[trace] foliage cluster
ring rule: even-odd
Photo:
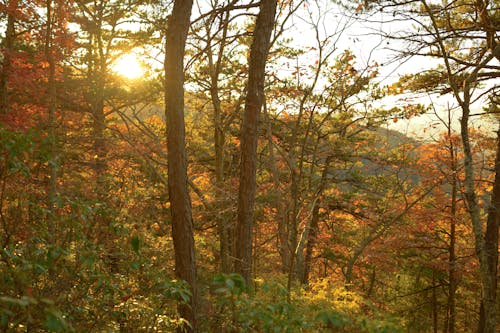
[[[220,1],[200,1],[194,12],[185,55],[185,109],[187,166],[200,294],[199,330],[209,332],[472,332],[481,321],[484,258],[476,257],[493,201],[498,148],[490,126],[499,119],[491,114],[482,128],[467,128],[469,146],[465,145],[454,124],[456,110],[480,105],[488,112],[498,112],[498,70],[498,35],[490,29],[499,18],[498,1],[489,1],[486,9],[476,13],[482,1],[462,0],[450,3],[435,1],[368,1],[349,10],[332,1],[280,1],[267,62],[264,106],[260,115],[256,163],[258,169],[253,232],[252,283],[248,285],[234,271],[235,232],[241,151],[240,131],[248,77],[247,56],[253,33],[256,2]],[[162,68],[164,40],[172,1],[7,0],[0,3],[1,60],[0,85],[0,332],[168,332],[193,327],[180,315],[177,305],[188,307],[194,293],[188,284],[177,278],[167,171],[169,165],[162,89],[165,79]],[[384,87],[379,73],[385,69],[368,54],[360,56],[342,46],[346,30],[374,7],[383,18],[418,20],[419,26],[409,35],[388,36],[412,46],[400,50],[402,54],[437,58],[442,64],[421,73],[401,76],[399,81]],[[112,69],[119,57],[131,52],[154,58],[142,78],[130,79]],[[387,128],[431,111],[435,121],[425,128],[426,140],[394,131]],[[413,100],[419,94],[452,94],[459,104],[443,111]],[[311,29],[313,38],[303,46],[285,33],[297,19]],[[476,200],[477,224],[472,220],[470,196]]]
[[[255,294],[245,293],[246,288],[245,283],[241,276],[234,274],[218,274],[213,281],[211,292],[215,306],[211,331],[230,332],[363,332],[403,332],[402,328],[386,314],[378,313],[369,315],[366,309],[370,306],[355,292],[346,290],[345,286],[325,279],[311,284],[307,289],[299,288],[292,290],[291,294],[279,280],[274,281],[258,282]]]

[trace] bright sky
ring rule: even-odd
[[[314,32],[309,22],[313,20],[318,24],[321,39],[328,35],[333,35],[332,42],[329,47],[337,49],[335,54],[339,54],[346,49],[352,50],[356,56],[359,67],[363,68],[366,64],[376,62],[380,64],[380,79],[383,85],[397,81],[400,75],[407,73],[414,73],[439,63],[429,58],[417,57],[412,58],[405,62],[395,61],[396,53],[390,49],[404,49],[404,45],[393,40],[385,40],[376,32],[382,30],[387,33],[396,33],[400,31],[408,31],[412,28],[409,22],[387,23],[393,20],[393,16],[379,12],[370,18],[370,22],[361,22],[356,15],[350,15],[336,7],[332,1],[320,1],[321,6],[330,6],[319,9],[315,7],[315,2],[309,2],[309,6],[299,9],[299,13],[290,23],[294,26],[289,34],[292,38],[292,44],[302,47],[317,47]],[[401,120],[395,123],[389,122],[388,127],[404,132],[419,134],[430,133],[440,130],[441,126],[433,126],[438,124],[438,119],[432,115],[426,115],[408,120]],[[127,54],[120,57],[112,67],[114,71],[127,78],[132,79],[144,76],[144,68],[141,64],[140,51]],[[432,99],[425,97],[420,100],[424,104],[434,103],[436,110],[446,110],[450,107],[456,107],[456,103],[452,98],[432,96]],[[314,51],[301,57],[304,64],[311,64]],[[388,98],[384,103],[396,103],[396,98]],[[317,14],[321,12],[321,17]]]
[[[144,75],[145,69],[141,62],[140,56],[136,52],[132,52],[123,55],[117,59],[115,63],[112,66],[112,70],[125,77],[129,79],[135,79],[140,77]]]

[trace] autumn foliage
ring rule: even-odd
[[[466,152],[457,123],[457,109],[443,109],[412,94],[453,94],[452,79],[461,83],[456,95],[465,97],[466,68],[450,78],[446,66],[416,75],[404,75],[387,85],[381,78],[382,63],[361,57],[338,42],[351,22],[324,33],[328,4],[318,1],[278,1],[269,52],[260,67],[265,67],[265,82],[256,130],[256,172],[251,235],[251,271],[244,277],[235,273],[241,263],[234,257],[241,242],[236,242],[242,142],[240,126],[244,120],[250,51],[258,5],[251,1],[204,1],[193,9],[184,58],[184,113],[188,199],[192,220],[199,304],[195,310],[200,332],[473,332],[481,321],[481,266],[467,197]],[[166,136],[169,124],[164,112],[165,96],[164,41],[172,4],[159,1],[27,1],[7,0],[0,2],[0,332],[169,332],[192,328],[184,313],[193,303],[193,281],[182,281],[176,273],[168,168],[173,153]],[[473,183],[480,217],[486,221],[494,190],[497,142],[490,124],[497,118],[488,114],[486,123],[468,128],[474,176]],[[142,77],[130,80],[114,66],[120,56],[139,49],[146,69]],[[290,18],[299,18],[310,25],[316,36],[302,45],[286,34]],[[361,18],[375,3],[343,5],[341,17]],[[481,67],[471,89],[480,89],[483,78],[498,75],[498,65]],[[433,112],[433,122],[411,127],[417,134],[399,132],[405,123]],[[470,104],[487,97],[490,112],[499,105],[497,83]],[[471,64],[479,53],[453,49],[449,62],[468,52]],[[455,47],[453,37],[445,37],[443,48]]]

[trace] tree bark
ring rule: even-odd
[[[486,233],[483,232],[483,222],[476,192],[474,164],[469,134],[469,126],[472,86],[477,82],[479,73],[496,55],[496,45],[490,55],[486,55],[476,62],[470,73],[464,79],[455,77],[444,41],[440,33],[438,25],[431,9],[425,0],[421,0],[432,22],[437,45],[440,53],[443,58],[451,90],[461,109],[462,115],[460,122],[461,136],[464,154],[463,160],[465,177],[464,184],[464,195],[469,215],[472,222],[476,254],[479,260],[479,274],[482,288],[480,312],[480,317],[477,333],[496,333],[496,325],[497,307],[496,300],[497,278],[499,215],[500,205],[500,142],[497,151],[495,166],[495,179],[486,224]],[[482,24],[485,24],[484,17],[487,13],[487,3],[479,0],[475,3]],[[491,35],[490,27],[486,24],[485,32]],[[487,45],[490,49],[494,45]]]
[[[435,271],[433,271],[432,276],[432,309],[433,327],[433,331],[434,333],[438,333],[438,305],[436,287],[436,282]]]
[[[8,113],[9,105],[9,80],[12,68],[11,57],[11,53],[13,52],[15,36],[15,18],[13,12],[18,6],[18,0],[13,0],[8,3],[7,25],[5,33],[5,37],[2,44],[3,52],[2,70],[0,73],[0,115],[5,115]]]
[[[191,328],[182,327],[178,330],[186,329],[191,332],[197,332],[197,315],[198,301],[197,278],[191,205],[188,189],[187,166],[185,147],[184,96],[184,74],[183,61],[187,36],[190,25],[190,19],[193,0],[176,0],[168,24],[166,35],[165,73],[165,110],[167,123],[168,175],[168,184],[169,196],[172,219],[172,233],[175,256],[175,271],[178,278],[187,282],[191,288],[192,296],[188,304],[179,303],[178,308],[180,316],[191,323]]]
[[[270,39],[274,24],[277,4],[277,0],[262,0],[260,4],[260,11],[257,17],[249,59],[249,74],[243,119],[241,127],[241,163],[238,202],[238,215],[236,229],[235,271],[243,276],[249,287],[250,285],[252,266],[252,239],[256,182],[256,168],[259,116],[263,102],[264,90],[265,67],[270,43]]]
[[[455,296],[458,284],[456,273],[456,227],[457,209],[458,183],[457,174],[458,170],[455,150],[455,146],[452,139],[451,126],[451,116],[449,113],[448,130],[448,134],[449,144],[448,148],[450,156],[450,160],[452,176],[451,180],[452,183],[450,218],[450,228],[449,257],[449,278],[447,307],[447,311],[445,328],[445,332],[451,333],[455,333],[456,312],[455,311]]]
[[[226,141],[222,107],[220,98],[219,79],[222,67],[227,34],[229,27],[229,11],[226,11],[221,18],[222,34],[215,62],[214,59],[214,53],[212,50],[213,45],[207,46],[207,56],[209,65],[210,77],[210,93],[212,104],[214,111],[213,117],[214,125],[214,138],[216,190],[215,195],[216,206],[223,208],[225,199],[224,190],[225,172],[224,168],[225,160],[225,147]],[[219,235],[219,242],[220,266],[222,273],[230,273],[232,270],[232,263],[231,256],[234,224],[223,214],[217,214],[216,219]],[[211,26],[206,27],[208,37],[211,33]],[[213,38],[207,38],[210,42]]]
[[[89,102],[92,119],[92,169],[94,174],[95,180],[93,184],[93,193],[95,202],[99,204],[101,208],[96,210],[93,223],[95,225],[88,231],[96,237],[96,242],[102,245],[105,252],[104,257],[107,265],[111,273],[116,273],[119,269],[119,261],[116,248],[113,241],[114,235],[110,227],[110,223],[111,219],[107,215],[108,211],[106,207],[109,192],[108,187],[107,175],[108,167],[107,159],[108,151],[108,144],[106,136],[106,115],[104,109],[105,105],[106,77],[108,70],[105,48],[103,38],[103,10],[93,12],[92,19],[92,24],[87,28],[89,35],[88,45],[87,76],[89,87]]]
[[[465,187],[465,196],[472,221],[475,240],[475,247],[480,265],[480,270],[479,270],[482,289],[480,312],[480,320],[478,326],[478,333],[496,333],[496,302],[498,247],[498,224],[500,204],[500,140],[497,149],[497,154],[495,164],[495,178],[487,220],[486,234],[483,233],[483,224],[480,215],[480,209],[475,191],[473,162],[469,134],[468,122],[470,111],[467,103],[463,103],[462,108],[461,131],[464,153]]]
[[[489,9],[490,1],[476,0],[475,4],[478,15],[480,25],[481,24],[482,28],[486,33],[486,40],[488,48],[490,49],[494,57],[500,62],[500,45],[497,41],[496,36],[498,28],[495,24],[491,19],[488,11]]]
[[[56,61],[53,52],[53,29],[55,21],[54,15],[53,4],[53,0],[46,0],[46,19],[45,54],[46,59],[48,63],[48,86],[47,93],[48,121],[48,135],[50,146],[50,152],[49,175],[48,202],[50,217],[48,220],[48,231],[51,238],[55,237],[57,229],[57,220],[54,216],[54,210],[58,194],[58,174],[59,168],[58,147],[56,129],[56,119],[57,97],[56,79],[55,75],[56,71]],[[54,242],[55,238],[50,240]]]
[[[268,142],[269,156],[269,167],[272,177],[273,186],[274,204],[276,208],[276,216],[278,233],[277,238],[278,251],[281,258],[281,269],[282,273],[286,273],[289,271],[291,255],[292,251],[289,250],[288,233],[286,219],[286,212],[284,200],[280,186],[281,183],[280,178],[280,173],[278,169],[274,145],[271,120],[267,111],[267,106],[264,102],[264,111],[266,126],[267,126],[266,133]]]
[[[495,177],[490,205],[488,211],[487,222],[483,248],[484,254],[483,258],[485,271],[482,275],[483,285],[483,292],[480,313],[480,319],[479,332],[486,333],[496,332],[496,309],[497,277],[498,255],[499,228],[500,210],[500,129],[497,135],[497,148],[495,164]]]
[[[327,156],[323,170],[321,179],[317,193],[318,198],[314,206],[312,215],[312,219],[306,245],[305,256],[302,272],[300,276],[302,284],[308,284],[312,261],[312,255],[314,248],[316,244],[316,239],[318,234],[319,216],[319,210],[321,206],[323,199],[323,195],[326,185],[328,178],[328,171],[331,160],[332,162],[333,156]]]
[[[105,92],[106,84],[105,78],[107,73],[107,63],[104,49],[102,31],[102,16],[100,16],[97,24],[95,37],[97,45],[97,71],[93,71],[91,79],[92,83],[92,106],[94,149],[94,169],[96,177],[95,191],[99,202],[104,202],[108,192],[106,188],[106,183],[105,176],[107,168],[107,161],[106,157],[108,152],[107,144],[105,136],[106,120],[104,109]]]

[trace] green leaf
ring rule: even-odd
[[[0,315],[0,325],[4,326],[8,325],[9,321],[9,315],[11,315],[13,314],[9,311],[8,313],[6,310],[2,310],[2,313]]]
[[[138,236],[137,235],[133,235],[135,236],[132,236],[131,241],[132,248],[137,254],[139,253],[140,245],[140,240]]]
[[[61,322],[54,314],[50,313],[46,316],[45,326],[49,331],[58,332],[62,332],[64,328]]]
[[[0,296],[0,301],[11,304],[12,305],[19,305],[17,306],[25,307],[31,304],[36,304],[39,302],[34,298],[26,296],[22,296],[21,298],[14,298],[6,296],[2,296],[1,298]]]
[[[135,270],[138,270],[139,269],[141,265],[139,264],[141,263],[137,261],[133,261],[130,265],[131,268]]]
[[[74,330],[65,320],[62,313],[58,310],[54,308],[46,309],[46,316],[45,320],[44,325],[47,330],[51,332],[73,332]]]
[[[225,283],[228,288],[228,289],[233,290],[235,287],[235,283],[231,278],[227,278],[229,279],[226,279]]]
[[[216,294],[222,294],[228,292],[227,288],[218,288],[213,291]]]

